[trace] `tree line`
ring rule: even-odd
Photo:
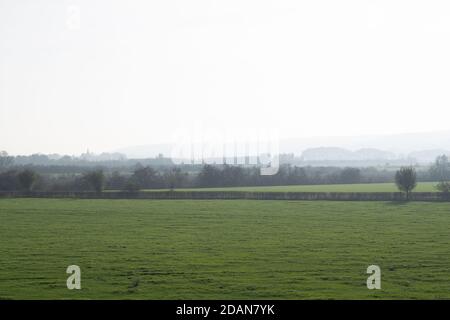
[[[174,166],[166,168],[138,165],[130,172],[109,171],[104,168],[85,169],[81,174],[45,174],[40,173],[41,167],[20,167],[12,168],[0,166],[0,191],[95,191],[100,192],[106,189],[110,190],[137,191],[147,189],[163,189],[216,187],[297,185],[370,183],[385,182],[396,182],[399,186],[408,185],[404,180],[425,181],[438,181],[437,189],[447,193],[450,189],[450,164],[447,156],[440,156],[428,170],[418,172],[410,167],[409,178],[405,177],[408,168],[404,168],[396,172],[391,170],[371,168],[306,167],[300,167],[288,165],[282,165],[279,169],[278,173],[272,176],[262,176],[258,167],[246,167],[226,165],[203,165],[197,172],[188,166]],[[402,191],[409,192],[415,187],[411,185]]]

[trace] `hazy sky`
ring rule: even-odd
[[[448,129],[450,110],[450,7],[449,1],[409,1],[231,0],[166,0],[162,1],[112,0],[0,0],[0,149],[14,154],[39,152],[76,154],[88,149],[97,152],[114,150],[121,147],[170,141],[174,130],[190,130],[194,125],[223,130],[232,128],[277,129],[281,138],[290,137],[395,133]]]

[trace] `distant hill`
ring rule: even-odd
[[[336,161],[349,160],[353,158],[353,153],[350,151],[342,148],[332,147],[320,147],[318,148],[311,148],[306,150],[302,152],[301,159],[304,161]]]
[[[437,157],[446,154],[444,155],[450,156],[450,152],[449,150],[439,149],[432,149],[434,150],[429,150],[417,151],[409,153],[408,157],[415,159],[419,162],[423,162],[426,163],[435,161]]]
[[[279,141],[279,151],[283,154],[295,154],[296,157],[302,157],[311,161],[389,161],[401,159],[405,159],[414,160],[420,163],[431,163],[438,155],[445,154],[450,154],[450,131],[435,132],[411,133],[386,135],[370,135],[339,137],[340,136],[326,137],[312,137],[285,139]],[[128,147],[119,149],[113,151],[124,154],[129,158],[153,158],[162,153],[165,157],[170,157],[173,145],[168,143],[166,144],[154,144]],[[237,154],[238,157],[245,155]]]
[[[383,161],[388,160],[392,160],[396,159],[396,155],[393,153],[372,148],[360,149],[355,151],[351,151],[343,148],[329,147],[322,147],[318,148],[313,148],[305,150],[301,155],[301,159],[305,161],[358,161],[379,160]]]
[[[131,159],[138,159],[153,158],[158,156],[161,154],[167,157],[170,157],[172,148],[172,144],[156,144],[152,145],[133,146],[122,148],[115,151],[124,154]]]

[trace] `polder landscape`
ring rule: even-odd
[[[92,315],[82,309],[89,306],[124,318],[138,312],[151,319],[254,318],[286,319],[292,313],[297,319],[310,311],[316,316],[327,310],[335,317],[341,310],[346,314],[387,316],[385,306],[401,305],[402,312],[435,314],[439,303],[427,303],[430,313],[417,300],[450,300],[450,1],[396,1],[196,0],[186,1],[54,0],[26,1],[0,0],[0,312],[45,311],[45,316]]]
[[[66,159],[37,164],[37,159],[12,157],[3,152],[2,158],[0,212],[0,299],[450,299],[450,205],[444,196],[441,201],[407,201],[406,192],[446,194],[447,176],[450,168],[447,156],[440,156],[431,165],[402,165],[385,168],[282,165],[276,175],[267,177],[256,176],[257,168],[227,165],[165,165],[163,157],[131,164],[123,160],[111,163],[71,159],[72,164],[63,163]],[[406,196],[400,201],[355,201],[221,200],[168,199],[156,200],[126,198],[102,199],[102,194],[135,194],[163,192],[173,193],[192,191],[213,193],[236,192],[328,193],[387,193],[400,192]],[[81,270],[81,290],[68,290],[66,267],[77,264]],[[381,268],[381,290],[367,289],[367,268],[372,264]],[[405,179],[414,180],[410,191],[401,186]],[[75,195],[85,193],[98,195],[92,199],[81,199]],[[73,197],[55,198],[60,192],[73,192]]]

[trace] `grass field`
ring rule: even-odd
[[[344,184],[312,185],[300,185],[278,186],[267,186],[245,187],[210,188],[182,189],[175,189],[181,191],[236,191],[259,192],[398,192],[398,189],[394,183],[374,183],[370,184]],[[419,182],[414,192],[438,192],[435,188],[436,182]],[[149,191],[156,191],[154,190],[146,190]]]
[[[450,298],[450,210],[448,204],[442,203],[327,202],[251,201],[189,201],[14,199],[0,199],[0,299],[33,298],[54,299],[215,299],[282,299],[331,299]],[[380,265],[382,272],[382,290],[375,291],[366,289],[366,267],[372,264]],[[73,264],[80,265],[82,272],[82,289],[69,291],[66,287],[66,267]]]

